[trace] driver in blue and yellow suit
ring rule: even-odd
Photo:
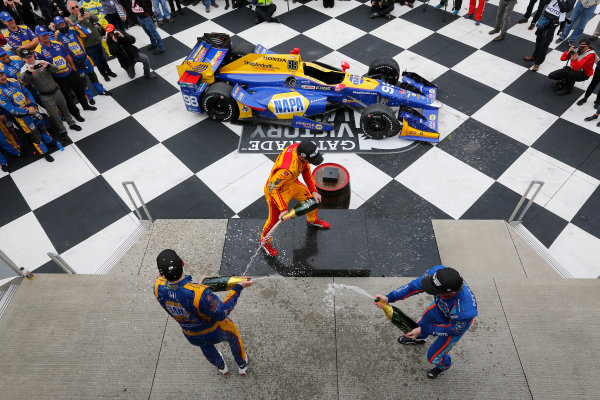
[[[158,301],[168,314],[179,323],[187,340],[192,344],[200,347],[204,355],[210,363],[217,367],[224,376],[229,372],[222,355],[214,345],[221,342],[228,342],[235,360],[238,365],[240,375],[246,375],[247,371],[248,361],[239,332],[232,320],[228,318],[236,303],[243,288],[253,285],[253,280],[245,280],[231,289],[223,302],[206,286],[201,284],[192,282],[192,277],[183,273],[184,262],[172,249],[165,249],[157,256],[157,266],[161,276],[156,280],[154,292]]]
[[[276,160],[264,189],[265,196],[269,210],[269,215],[261,235],[261,245],[268,255],[275,257],[279,252],[272,246],[270,237],[266,242],[262,239],[268,235],[283,213],[287,212],[288,203],[292,198],[301,202],[312,197],[320,204],[321,196],[316,189],[314,179],[311,173],[309,164],[318,165],[322,163],[324,157],[318,151],[316,144],[311,141],[304,141],[289,146],[282,151]],[[308,225],[323,229],[330,229],[330,224],[318,218],[317,210],[313,210],[307,214]],[[301,173],[306,186],[299,182],[298,178]]]
[[[434,300],[425,311],[417,323],[418,327],[398,338],[399,343],[405,345],[424,344],[427,337],[431,335],[438,337],[428,350],[427,356],[428,362],[436,366],[427,372],[428,378],[435,379],[450,367],[452,362],[449,352],[468,330],[474,319],[478,314],[476,297],[457,270],[441,265],[430,268],[424,275],[396,289],[385,296],[377,294],[375,298],[380,300],[373,303],[380,308],[384,307],[382,303],[395,302],[423,292],[434,296]]]
[[[105,90],[103,86],[99,81],[94,69],[94,65],[92,61],[85,51],[82,39],[87,36],[87,30],[78,24],[74,24],[70,19],[69,22],[74,25],[69,27],[62,17],[56,16],[53,20],[54,24],[57,29],[54,34],[54,39],[60,42],[65,46],[72,58],[80,74],[85,74],[89,77],[97,92],[102,95],[107,95],[110,93]],[[92,105],[94,104],[92,92],[86,84],[85,90],[86,94]]]
[[[17,81],[13,79],[9,79],[4,72],[0,71],[0,106],[12,115],[24,133],[30,137],[37,152],[50,162],[54,162],[54,158],[50,155],[44,143],[48,144],[54,141],[47,132],[43,121],[40,116],[34,99],[30,92],[26,89]]]
[[[10,78],[16,79],[18,80],[20,76],[20,72],[23,66],[23,61],[17,56],[11,56],[4,48],[0,48],[0,71],[2,71]]]
[[[17,51],[22,47],[32,50],[34,48],[39,44],[39,40],[31,29],[25,25],[17,25],[13,17],[7,11],[2,11],[0,14],[0,20],[2,20],[7,29],[3,33],[9,46],[15,51]]]

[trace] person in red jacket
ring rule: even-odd
[[[289,146],[282,151],[276,160],[264,189],[265,196],[269,210],[269,215],[261,235],[261,245],[267,254],[274,257],[278,254],[277,250],[272,246],[270,238],[263,240],[278,221],[281,215],[286,212],[290,199],[295,199],[301,202],[312,197],[320,204],[321,197],[316,188],[309,164],[318,165],[322,163],[324,157],[318,151],[316,144],[311,141],[304,141]],[[318,218],[316,209],[306,214],[308,225],[323,229],[330,229],[330,224]],[[303,185],[298,179],[300,174],[307,185]]]
[[[600,60],[594,51],[593,47],[590,46],[587,40],[580,40],[578,47],[572,46],[562,54],[561,61],[570,61],[570,66],[568,65],[559,70],[551,72],[548,76],[550,79],[557,80],[556,91],[557,95],[566,95],[570,93],[575,83],[575,82],[587,80],[593,73],[593,69],[596,62]]]

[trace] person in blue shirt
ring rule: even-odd
[[[239,367],[240,376],[247,374],[248,359],[238,329],[228,316],[233,309],[243,288],[253,285],[253,280],[246,280],[234,286],[230,291],[223,302],[206,286],[192,281],[192,277],[183,273],[184,262],[172,249],[165,249],[157,256],[157,265],[160,276],[155,283],[154,293],[158,301],[168,314],[179,323],[187,340],[192,344],[199,347],[209,362],[218,368],[219,372],[224,375],[228,374],[228,369],[222,355],[214,345],[221,342],[228,342],[235,360]]]
[[[22,131],[31,139],[38,154],[43,156],[49,162],[53,162],[54,158],[48,153],[48,149],[45,145],[53,142],[52,138],[47,132],[45,126],[34,99],[30,92],[17,81],[13,79],[8,78],[4,72],[0,71],[0,106],[14,117]],[[63,146],[57,142],[57,146]]]
[[[11,56],[4,48],[0,48],[0,70],[4,72],[9,78],[19,79],[20,75],[21,68],[23,67],[23,63],[19,56]]]
[[[395,302],[423,292],[434,296],[434,300],[427,308],[418,322],[418,327],[398,338],[399,343],[405,345],[424,344],[427,337],[431,335],[438,337],[428,350],[427,358],[430,363],[436,366],[427,373],[428,378],[435,379],[450,367],[452,363],[449,352],[452,348],[468,330],[477,314],[477,302],[475,296],[467,284],[456,270],[442,265],[438,265],[430,269],[423,275],[407,284],[396,289],[385,296],[378,294],[374,297],[380,301],[373,303],[380,308],[384,307],[382,303]]]
[[[109,95],[110,93],[104,89],[103,85],[99,81],[97,75],[94,70],[94,64],[86,52],[82,40],[87,34],[86,29],[79,25],[74,23],[69,19],[67,19],[72,26],[69,27],[62,17],[56,16],[53,20],[55,30],[54,35],[55,40],[61,42],[69,52],[77,68],[79,73],[89,77],[97,93],[101,95]],[[85,91],[90,104],[95,105],[93,93],[86,84]]]

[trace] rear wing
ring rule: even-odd
[[[214,74],[224,60],[225,56],[230,49],[230,37],[225,34],[212,33],[206,34],[201,38],[198,38],[198,42],[192,51],[186,58],[181,65],[176,66],[180,78],[179,82],[190,83],[194,84],[205,83],[209,84],[214,82]]]

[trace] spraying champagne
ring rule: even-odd
[[[304,215],[318,208],[319,204],[314,198],[310,198],[298,204],[291,210],[281,217],[282,222],[292,218]]]
[[[387,303],[382,303],[383,305],[382,309],[384,312],[387,318],[405,334],[409,332],[418,327],[417,323],[395,306],[392,306]],[[374,302],[378,302],[381,300],[379,298],[375,298]]]
[[[250,279],[246,277],[226,276],[218,276],[214,277],[210,277],[204,278],[201,282],[201,284],[208,286],[213,292],[217,292],[221,291],[230,290],[237,284]]]

